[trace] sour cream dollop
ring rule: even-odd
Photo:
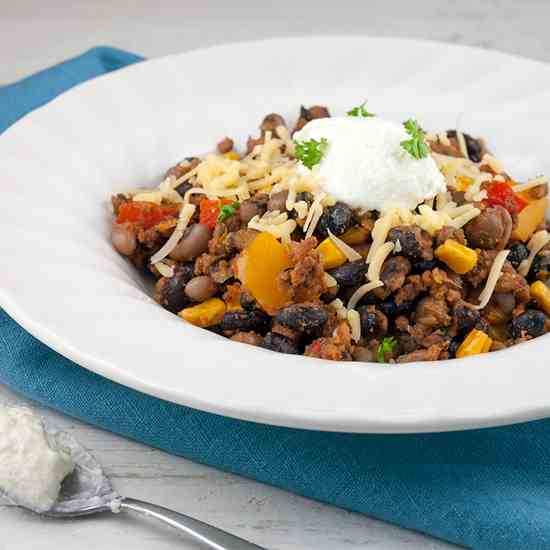
[[[29,409],[16,407],[11,408],[0,406],[0,490],[16,502],[37,512],[47,511],[53,506],[59,494],[62,481],[73,471],[75,465],[68,451],[61,447],[53,436],[46,433],[42,420]]]
[[[301,141],[313,139],[319,141],[324,137],[328,142],[328,147],[322,160],[314,169],[320,178],[320,184],[324,191],[353,207],[369,210],[382,210],[399,207],[413,209],[420,203],[446,191],[446,184],[443,176],[432,158],[415,159],[402,148],[401,142],[410,138],[403,125],[376,117],[334,117],[311,120],[302,130],[294,134],[294,139]],[[308,171],[302,164],[301,169]]]

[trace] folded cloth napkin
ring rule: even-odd
[[[506,550],[550,549],[550,421],[538,421],[504,428],[448,433],[408,435],[362,435],[289,429],[236,420],[180,406],[137,392],[83,369],[39,342],[0,310],[0,382],[32,399],[99,427],[198,462],[258,480],[302,495],[433,535],[475,549]],[[7,127],[25,114],[78,83],[140,60],[138,56],[110,48],[97,48],[15,84],[0,88],[0,130]]]

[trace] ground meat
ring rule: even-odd
[[[300,111],[300,115],[293,130],[293,133],[297,131],[302,129],[308,122],[314,119],[321,118],[327,118],[331,116],[327,108],[323,106],[313,106],[308,109],[301,105]]]
[[[292,267],[282,272],[279,276],[279,284],[281,288],[288,292],[290,296],[290,303],[316,302],[326,290],[323,262],[319,252],[314,250],[317,244],[317,240],[313,238],[298,242],[292,242],[290,245],[290,259]]]
[[[225,137],[224,139],[217,144],[217,148],[220,154],[224,154],[229,152],[232,151],[233,147],[234,147],[234,143],[232,139],[228,137]]]
[[[511,216],[506,209],[501,206],[493,206],[485,209],[475,218],[466,224],[464,228],[466,237],[471,246],[473,247],[491,250],[495,249],[500,250],[504,249],[511,235],[513,224]]]
[[[432,152],[438,154],[455,157],[463,157],[462,153],[456,137],[452,138],[448,138],[448,143],[442,143],[439,139],[435,140],[429,142]]]
[[[463,245],[467,246],[467,242],[463,230],[459,228],[458,229],[450,226],[445,226],[440,230],[436,234],[435,240],[436,240],[435,246],[438,246],[444,243],[446,240],[451,239],[456,241]]]
[[[352,350],[351,334],[348,322],[342,321],[337,326],[332,336],[319,338],[306,347],[304,355],[323,359],[341,361],[348,361],[352,360],[351,350]]]
[[[228,231],[227,227],[223,224],[216,224],[212,234],[212,238],[208,241],[208,252],[212,255],[219,257],[227,256],[230,252],[227,247],[226,241],[228,236]]]
[[[411,259],[433,260],[433,241],[430,235],[419,227],[414,225],[402,225],[391,229],[388,235],[388,239],[397,245],[398,241],[401,249],[400,253]]]
[[[371,211],[363,212],[359,214],[357,210],[354,215],[359,224],[366,232],[366,238],[369,238],[372,232],[376,220],[373,212]]]
[[[437,268],[431,271],[427,271],[422,274],[422,281],[430,295],[438,299],[445,299],[449,304],[453,304],[464,297],[463,283],[461,277],[454,273]]]
[[[464,277],[470,285],[476,288],[486,281],[492,265],[497,254],[497,251],[493,250],[480,250],[478,254],[478,260],[476,266],[470,271],[464,275]]]
[[[281,335],[285,337],[290,341],[297,343],[300,341],[303,335],[299,332],[281,324],[276,321],[272,323],[271,332],[277,334]]]
[[[227,260],[221,260],[211,266],[209,273],[210,276],[215,283],[221,284],[232,278],[234,275],[231,265]]]
[[[209,275],[212,267],[221,257],[208,253],[204,253],[197,257],[195,261],[194,267],[195,275]]]
[[[231,340],[251,345],[255,346],[259,346],[263,343],[263,338],[259,335],[252,331],[248,332],[238,332],[230,337]]]
[[[451,323],[451,318],[447,304],[443,299],[439,299],[429,296],[422,299],[418,304],[414,316],[416,323],[428,328],[448,327]]]
[[[446,340],[432,345],[427,349],[422,349],[414,351],[398,357],[396,361],[399,363],[415,362],[428,361],[434,361],[438,359],[442,353],[448,346],[448,341]]]
[[[513,294],[517,301],[521,303],[527,303],[530,299],[530,292],[529,285],[524,277],[519,274],[509,262],[505,262],[500,276],[495,287],[495,293],[502,293]]]
[[[405,283],[397,292],[395,296],[395,302],[398,306],[404,303],[411,302],[415,300],[426,288],[424,284],[420,275],[414,274],[416,275],[410,275],[406,278]]]
[[[258,231],[251,229],[241,229],[237,231],[230,233],[227,238],[227,249],[232,253],[237,251],[241,251],[250,245],[255,238],[258,234]]]

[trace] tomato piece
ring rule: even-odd
[[[206,199],[202,199],[200,203],[200,214],[199,223],[206,225],[211,229],[215,228],[222,206],[226,205],[230,205],[234,203],[234,201],[229,199],[216,199],[212,200]]]
[[[521,197],[514,192],[512,187],[507,182],[492,182],[487,187],[487,192],[488,196],[485,202],[491,206],[499,205],[505,208],[511,214],[518,214],[529,204]]]
[[[116,220],[117,223],[130,223],[141,226],[145,229],[149,229],[164,220],[171,217],[177,216],[179,209],[176,205],[159,205],[149,202],[132,201],[124,203],[120,206],[118,216]]]

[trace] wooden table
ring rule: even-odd
[[[357,3],[344,0],[330,8],[325,2],[280,0],[269,7],[264,2],[246,3],[242,0],[187,2],[172,0],[159,3],[142,0],[72,2],[68,0],[47,2],[20,0],[0,5],[0,83],[7,83],[99,44],[115,45],[150,57],[223,42],[281,35],[350,33],[427,38],[492,48],[550,61],[550,36],[547,32],[550,4],[544,0],[511,1],[435,0],[412,2],[389,0]],[[307,500],[267,486],[190,462],[98,430],[48,410],[39,409],[45,417],[70,432],[96,455],[121,494],[153,501],[203,519],[270,548],[293,550],[357,550],[367,548],[374,550],[441,550],[457,547],[359,515]],[[108,516],[63,522],[42,519],[0,502],[0,550],[94,550],[126,548],[141,550],[193,549],[197,546],[166,528],[129,515]],[[0,387],[0,403],[26,403],[8,390]]]

